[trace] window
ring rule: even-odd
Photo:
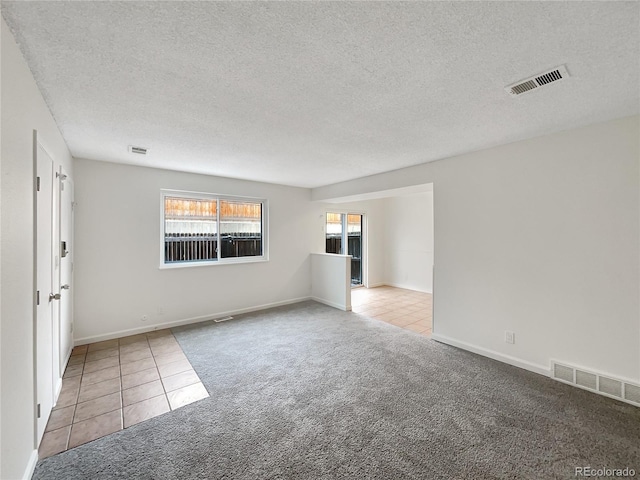
[[[267,260],[266,237],[266,200],[243,197],[235,197],[210,194],[162,190],[162,214],[161,267],[172,267],[192,265],[208,265],[224,263],[238,263]]]
[[[342,254],[343,252],[342,246],[343,242],[343,215],[339,213],[326,213],[326,253]]]
[[[352,256],[351,265],[351,282],[352,286],[362,285],[363,273],[362,254],[363,238],[362,234],[363,230],[363,214],[326,213],[326,253],[343,254],[347,254]]]

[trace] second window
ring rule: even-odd
[[[169,191],[162,191],[162,243],[161,266],[184,266],[188,264],[204,264],[267,260],[265,235],[266,225],[266,200],[241,197],[232,197],[209,194]]]

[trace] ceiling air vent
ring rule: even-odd
[[[518,96],[536,89],[543,86],[566,79],[569,75],[564,65],[563,65],[550,70],[505,87],[505,90],[512,96]]]
[[[148,151],[148,149],[143,147],[133,146],[129,146],[128,149],[130,153],[138,154],[142,155],[146,155]]]

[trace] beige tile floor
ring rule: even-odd
[[[430,337],[432,332],[432,294],[386,286],[372,288],[358,288],[352,289],[352,311],[396,326],[425,336]]]
[[[48,422],[39,450],[39,457],[44,458],[115,432],[209,396],[207,391],[169,329],[81,346],[74,348],[63,377],[62,390]]]

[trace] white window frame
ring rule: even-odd
[[[268,204],[268,200],[263,198],[199,192],[165,189],[161,189],[160,214],[159,268],[163,269],[186,268],[221,265],[255,263],[265,262],[269,261]],[[165,197],[173,197],[198,200],[216,200],[218,204],[217,213],[217,260],[213,260],[174,262],[169,264],[165,263]],[[221,255],[222,250],[220,230],[220,200],[225,200],[233,202],[243,202],[260,203],[262,206],[262,217],[261,221],[262,239],[262,255],[258,256],[253,256],[222,258]]]
[[[369,239],[368,230],[368,214],[366,210],[334,209],[326,209],[324,215],[323,234],[324,232],[323,247],[323,252],[332,255],[326,252],[326,220],[329,213],[342,215],[341,222],[342,227],[341,240],[341,253],[336,255],[348,255],[348,237],[347,226],[348,222],[347,215],[361,215],[362,241],[361,239],[362,282],[361,286],[368,288],[369,283],[368,278],[368,269],[369,265],[368,256],[368,243]],[[351,288],[360,288],[360,284],[359,286]]]

